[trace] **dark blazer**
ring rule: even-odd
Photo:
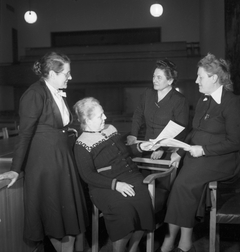
[[[198,157],[193,157],[187,152],[184,158],[182,167],[174,183],[169,196],[167,213],[165,217],[165,221],[182,227],[187,227],[191,228],[195,226],[195,221],[201,219],[205,213],[205,207],[209,206],[206,194],[208,187],[208,183],[212,181],[222,181],[232,178],[238,170],[240,163],[240,102],[239,97],[228,91],[223,90],[221,104],[217,104],[212,98],[210,108],[207,102],[201,97],[198,102],[193,121],[193,128],[186,141],[191,145],[200,145],[204,148],[205,155]]]
[[[15,171],[19,173],[23,169],[24,163],[26,160],[32,139],[38,127],[44,125],[54,129],[63,129],[63,124],[61,116],[60,111],[50,91],[43,80],[39,80],[28,88],[22,96],[20,100],[20,106],[19,110],[20,120],[20,129],[18,142],[15,149],[14,154],[13,162],[11,170]],[[69,111],[72,121],[72,116],[69,109]],[[66,105],[68,106],[65,100]]]
[[[239,97],[230,92],[223,89],[221,104],[217,104],[212,98],[209,110],[206,106],[206,102],[203,99],[203,97],[200,98],[197,105],[193,122],[193,129],[185,141],[192,145],[199,145],[203,146],[205,156],[196,159],[187,154],[188,159],[193,159],[194,165],[207,167],[212,170],[230,174],[232,174],[240,160],[239,161],[240,139],[240,101]]]
[[[173,88],[162,100],[158,102],[157,91],[149,88],[143,93],[140,99],[140,102],[135,111],[133,117],[132,125],[130,134],[137,137],[139,132],[142,125],[146,124],[146,129],[145,140],[153,139],[157,137],[161,132],[170,120],[174,121],[182,126],[186,127],[188,126],[189,112],[189,106],[187,101],[185,97],[180,93]],[[180,134],[176,138],[183,141],[185,139],[187,131],[185,130]]]

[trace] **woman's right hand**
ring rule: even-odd
[[[136,143],[137,139],[137,137],[130,135],[128,135],[127,138],[127,145],[131,145]]]
[[[116,190],[121,193],[124,197],[131,196],[135,196],[135,192],[133,188],[133,185],[123,182],[119,182],[119,180],[116,184]]]
[[[158,160],[156,159],[161,159],[162,156],[164,152],[163,150],[156,150],[158,151],[154,151],[151,155],[151,159]]]
[[[2,174],[0,174],[0,180],[9,179],[12,181],[8,184],[7,188],[11,187],[16,181],[19,175],[18,173],[13,171],[8,171],[10,172],[6,172]]]

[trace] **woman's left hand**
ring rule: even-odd
[[[133,186],[133,185],[123,182],[118,181],[116,184],[116,190],[121,193],[124,197],[131,196],[129,197],[135,196],[135,192]]]
[[[202,147],[203,146],[195,145],[193,146],[191,146],[189,150],[188,150],[191,156],[196,157],[200,157],[204,155],[204,151]]]

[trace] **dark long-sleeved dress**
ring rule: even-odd
[[[76,235],[85,231],[85,227],[88,223],[88,219],[84,196],[74,158],[67,131],[68,125],[64,127],[59,109],[50,91],[44,81],[39,81],[31,85],[21,98],[19,111],[20,117],[20,127],[19,140],[14,152],[12,170],[17,172],[24,171],[24,209],[25,213],[24,228],[24,234],[25,238],[33,241],[42,241],[45,235],[55,238],[62,238],[68,235]]]
[[[158,102],[157,91],[152,89],[147,89],[145,93],[141,97],[140,102],[134,113],[131,131],[131,135],[135,136],[137,137],[141,127],[145,122],[146,128],[145,140],[154,139],[158,136],[170,120],[174,121],[182,126],[187,127],[189,118],[189,107],[188,103],[186,99],[183,95],[173,88],[162,100]],[[184,131],[176,138],[183,141],[186,136],[186,131]]]
[[[236,169],[240,164],[240,158],[239,154],[240,146],[240,104],[239,97],[228,91],[223,90],[221,104],[216,103],[211,97],[211,105],[209,109],[207,107],[207,102],[200,98],[197,105],[193,122],[193,129],[188,136],[186,141],[191,145],[200,145],[204,148],[205,155],[197,158],[193,157],[187,152],[184,161],[183,166],[175,181],[170,194],[165,221],[182,227],[192,228],[199,217],[202,217],[205,211],[204,204],[205,204],[204,197],[207,186],[210,181],[220,180],[224,180],[233,176]]]
[[[136,155],[140,155],[140,153],[134,145],[127,149],[126,145],[122,142],[121,137],[112,125],[106,125],[102,131],[94,133],[90,132],[83,132],[76,142],[74,152],[80,174],[83,180],[88,184],[90,197],[92,201],[103,213],[107,230],[111,240],[114,241],[121,239],[133,231],[138,230],[152,230],[154,226],[154,218],[152,206],[147,186],[143,182],[143,178],[138,169],[136,164],[132,162],[129,152]],[[131,197],[125,197],[115,189],[117,181],[125,182],[134,185],[135,196]]]

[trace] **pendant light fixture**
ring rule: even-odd
[[[163,12],[163,8],[161,4],[157,3],[153,4],[152,4],[150,8],[150,12],[153,17],[159,17],[161,16]]]
[[[37,20],[37,15],[35,11],[31,10],[31,0],[29,0],[29,11],[28,11],[24,14],[24,18],[27,23],[32,24],[36,22]]]
[[[34,11],[30,10],[31,11],[28,11],[25,13],[24,18],[27,23],[31,24],[35,23],[37,19],[37,15]]]

